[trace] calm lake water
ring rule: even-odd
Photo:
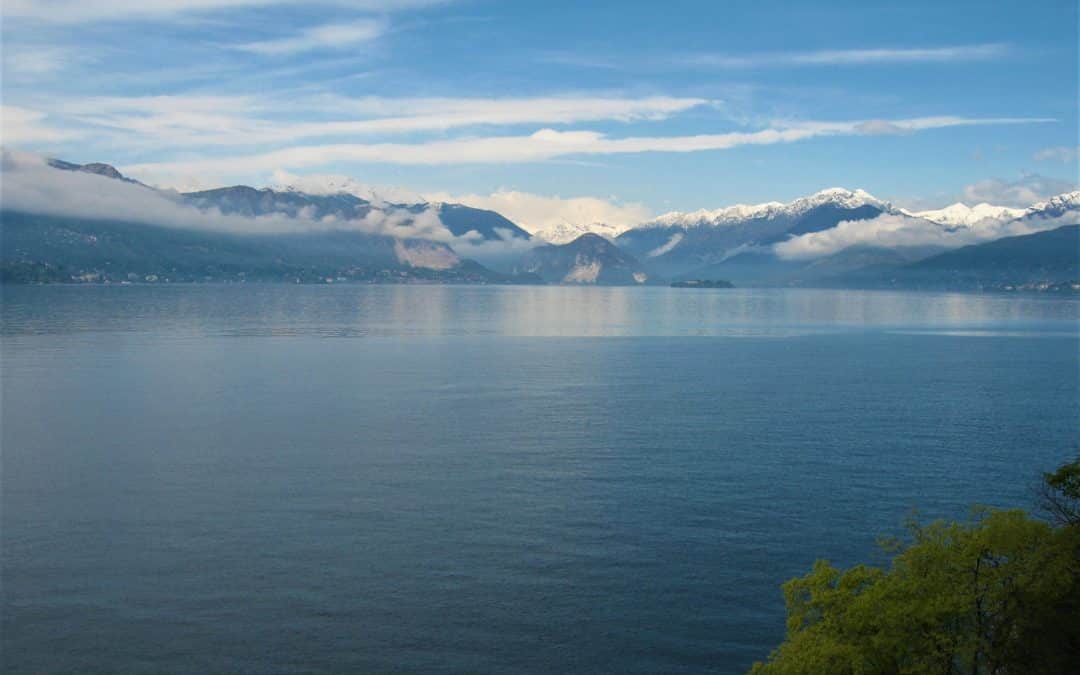
[[[4,672],[741,672],[783,638],[782,584],[823,556],[839,564],[882,561],[874,539],[897,533],[914,508],[925,517],[962,517],[970,503],[1029,507],[1039,474],[1073,455],[1080,444],[1078,362],[1080,302],[1069,298],[814,291],[453,287],[144,286],[2,288],[2,651]]]

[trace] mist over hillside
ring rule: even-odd
[[[291,185],[263,188],[240,185],[183,193],[149,187],[105,163],[80,164],[5,152],[5,179],[2,221],[4,280],[29,282],[236,281],[494,283],[646,284],[685,279],[718,279],[751,286],[934,287],[967,289],[1064,288],[1077,277],[1075,255],[1042,260],[1053,248],[1002,244],[983,255],[979,246],[1009,238],[1020,239],[1080,223],[1080,192],[1066,193],[1024,208],[955,205],[936,211],[909,212],[862,190],[831,188],[788,203],[773,202],[683,213],[674,212],[621,229],[597,225],[558,229],[555,244],[534,236],[498,212],[445,202],[391,203],[349,182],[311,194]],[[939,257],[958,248],[967,254]]]

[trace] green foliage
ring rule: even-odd
[[[1044,474],[1044,482],[1040,494],[1042,506],[1057,522],[1063,525],[1080,526],[1080,455],[1074,461],[1063,465],[1053,473]]]
[[[979,510],[969,523],[936,522],[923,526],[910,524],[910,544],[896,555],[889,570],[858,566],[844,572],[820,560],[808,574],[783,585],[788,612],[787,638],[766,663],[756,663],[751,672],[759,674],[984,673],[1069,673],[1080,661],[1080,529],[1073,527],[1055,528],[1018,510],[1001,511]]]
[[[1080,456],[1077,459],[1070,463],[1064,465],[1055,472],[1046,475],[1046,481],[1049,485],[1058,490],[1064,495],[1072,499],[1080,499]]]

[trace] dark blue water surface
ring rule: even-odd
[[[209,286],[205,287],[5,287],[2,306],[2,669],[6,672],[657,672],[741,672],[783,638],[782,582],[824,556],[839,564],[882,561],[874,540],[897,533],[913,508],[927,517],[963,517],[970,503],[1028,507],[1038,474],[1072,455],[1080,442],[1078,419],[1078,300],[1063,298],[777,290],[581,289],[570,288]]]

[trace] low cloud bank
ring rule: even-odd
[[[455,238],[432,209],[413,214],[403,209],[372,210],[362,218],[347,219],[331,216],[320,218],[274,214],[251,216],[223,213],[216,208],[200,209],[182,202],[179,193],[161,191],[94,174],[61,170],[49,166],[43,158],[25,153],[4,150],[1,158],[3,172],[2,199],[4,209],[44,215],[141,223],[155,226],[238,234],[298,234],[336,230],[352,231],[403,238],[419,238],[451,244],[469,242],[468,238]]]
[[[1075,222],[1075,216],[1056,218],[1032,218],[1010,221],[985,220],[968,227],[949,227],[920,218],[899,214],[883,214],[873,219],[857,221],[843,221],[831,229],[802,235],[774,245],[774,251],[781,258],[795,260],[821,258],[853,246],[865,246],[879,248],[925,247],[931,246],[952,248],[989,241],[1003,237],[1021,235],[1047,230]]]

